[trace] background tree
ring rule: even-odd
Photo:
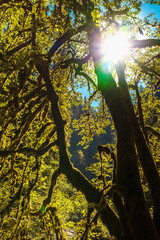
[[[12,1],[2,0],[0,8],[1,24],[0,82],[1,86],[0,100],[1,124],[0,128],[1,146],[0,154],[1,158],[1,206],[0,210],[1,218],[1,239],[63,239],[67,233],[67,228],[75,230],[66,237],[85,239],[93,239],[99,230],[93,230],[93,226],[101,223],[115,239],[160,239],[160,182],[158,169],[159,165],[159,134],[158,130],[159,122],[159,48],[160,44],[158,20],[149,16],[142,20],[138,18],[138,14],[141,10],[141,1],[94,1],[90,0],[50,1],[41,0],[29,1]],[[116,131],[116,144],[104,146],[99,143],[97,149],[100,165],[96,170],[97,174],[96,181],[91,182],[77,169],[73,166],[69,152],[70,140],[73,129],[79,130],[85,148],[92,141],[94,135],[104,133],[105,126],[109,126],[111,116]],[[109,62],[101,48],[106,34],[120,32],[124,27],[130,34],[130,50],[126,59],[117,60],[111,73],[109,67]],[[72,110],[84,103],[84,113],[79,119],[79,125],[72,117]],[[84,102],[79,90],[84,86],[88,89],[89,97]],[[112,173],[112,182],[105,179],[109,161],[114,166],[109,168]],[[144,31],[149,38],[144,40],[136,40],[137,30],[142,35]],[[93,101],[97,101],[99,105],[94,112],[91,105]],[[96,239],[107,238],[108,233],[103,230],[105,236],[96,235]],[[68,207],[64,204],[70,196]],[[76,216],[80,221],[76,224]],[[74,202],[78,205],[76,214],[76,206]],[[140,90],[140,82],[143,82]],[[108,109],[111,115],[108,116]],[[67,181],[71,183],[69,187]]]

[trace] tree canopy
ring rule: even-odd
[[[160,156],[159,145],[160,133],[159,129],[160,115],[159,109],[160,105],[160,23],[153,14],[140,18],[142,1],[136,0],[54,0],[0,0],[0,11],[1,26],[0,37],[0,203],[0,239],[86,239],[149,240],[160,240]],[[110,60],[102,46],[106,38],[121,32],[126,33],[128,48],[123,58]],[[89,179],[78,169],[74,166],[75,162],[82,161],[88,157],[83,150],[89,146],[96,136],[103,135],[107,144],[103,145],[100,137],[98,145],[93,147],[97,151],[89,168],[95,175],[95,179]],[[81,145],[77,155],[71,155],[71,148],[76,147],[73,138],[74,133]],[[160,1],[145,1],[149,4],[160,4]],[[116,52],[123,46],[116,43]],[[112,132],[112,142],[107,141]],[[77,159],[72,158],[79,155]]]

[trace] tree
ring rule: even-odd
[[[13,1],[1,0],[1,53],[0,57],[1,89],[1,121],[1,153],[1,195],[3,199],[1,210],[2,239],[27,239],[27,226],[30,216],[42,218],[49,214],[50,222],[47,217],[46,237],[51,236],[51,222],[57,239],[63,239],[59,220],[52,196],[58,180],[64,175],[76,190],[80,191],[85,198],[88,204],[87,224],[80,238],[87,239],[87,234],[92,224],[96,225],[98,217],[109,231],[110,235],[118,239],[143,239],[158,240],[160,236],[160,181],[159,174],[156,164],[159,144],[154,136],[159,137],[157,130],[159,122],[159,100],[156,96],[159,86],[159,26],[156,21],[149,16],[142,21],[137,16],[141,8],[141,1],[94,1],[90,0],[50,1],[41,0],[29,1]],[[111,158],[114,164],[112,176],[112,184],[108,185],[103,174],[102,164],[99,180],[103,180],[103,184],[93,184],[71,163],[68,150],[71,131],[71,104],[77,105],[83,100],[78,93],[80,87],[85,84],[88,86],[90,96],[86,104],[88,111],[85,115],[86,123],[82,132],[85,142],[92,138],[92,134],[101,133],[107,124],[107,119],[105,111],[107,105],[115,127],[117,142],[114,150],[107,146],[98,145],[97,149],[102,163],[104,157],[104,153]],[[117,61],[115,66],[118,84],[110,71],[100,48],[105,33],[120,31],[122,26],[129,27],[132,35],[130,42],[131,51],[124,65],[124,60]],[[90,102],[94,99],[105,102],[105,107],[99,109],[100,118],[94,119],[90,111]],[[147,32],[149,39],[141,40],[135,40],[136,32]],[[144,89],[140,94],[138,86],[140,80],[144,80]],[[45,185],[50,183],[43,176],[50,176],[51,181],[48,189]],[[151,111],[155,121],[148,119]],[[147,197],[142,183],[146,183],[147,193]],[[134,90],[134,98],[132,97],[130,87]],[[150,205],[146,205],[148,195],[150,200]],[[6,230],[7,219],[10,230]],[[155,32],[150,32],[151,27],[155,28]],[[130,77],[130,84],[125,80]],[[154,109],[151,102],[154,98]],[[39,198],[35,197],[38,192]],[[44,170],[49,173],[44,174]]]

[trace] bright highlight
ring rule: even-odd
[[[109,62],[113,62],[115,63],[120,60],[122,60],[125,56],[129,48],[129,42],[128,44],[127,34],[124,32],[119,32],[116,34],[108,37],[103,41],[101,49],[105,59],[106,60]]]

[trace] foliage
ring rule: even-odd
[[[0,16],[1,22],[0,33],[0,164],[0,236],[2,240],[11,239],[113,239],[159,239],[160,233],[160,181],[159,177],[160,165],[159,143],[160,99],[160,81],[159,24],[154,15],[150,15],[141,20],[138,16],[141,10],[142,1],[70,0],[26,0],[1,0]],[[104,55],[100,49],[101,43],[106,35],[115,33],[124,28],[130,35],[130,50],[125,60],[110,64],[104,61]],[[97,152],[89,168],[97,177],[90,182],[72,163],[83,162],[96,152],[97,146]],[[136,40],[137,32],[143,36],[144,32],[149,39]],[[112,137],[105,130],[113,133]],[[77,146],[77,138],[81,146]],[[72,146],[78,154],[74,154]],[[116,136],[117,144],[113,141]]]

